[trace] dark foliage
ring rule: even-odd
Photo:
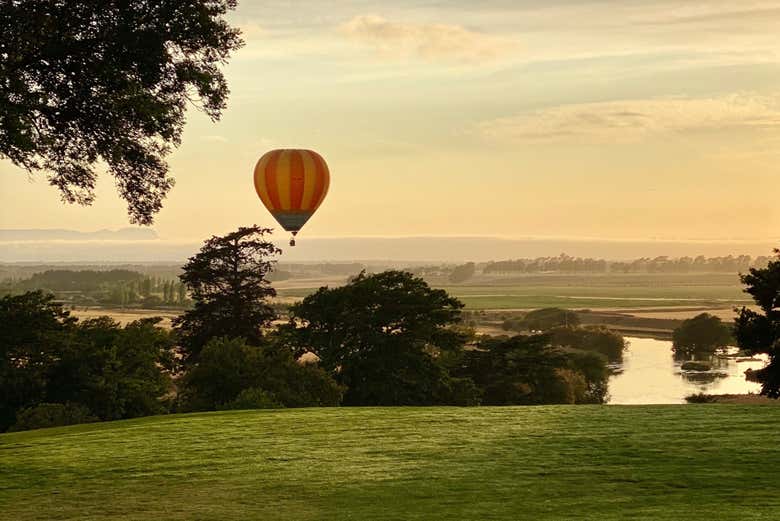
[[[557,327],[573,327],[580,324],[580,320],[576,312],[558,308],[544,308],[529,312],[522,320],[520,324],[524,329],[532,331],[545,331]]]
[[[275,398],[273,394],[261,388],[255,387],[242,390],[235,399],[224,406],[224,409],[229,410],[269,409],[273,409],[284,408],[284,405]]]
[[[60,354],[68,345],[68,334],[76,320],[53,301],[53,296],[37,291],[17,296],[8,296],[0,298],[0,398],[0,432],[15,424],[16,411],[45,401],[48,387],[48,375],[53,365],[57,363]]]
[[[263,341],[263,331],[275,317],[275,313],[267,300],[276,295],[267,278],[273,267],[273,257],[282,252],[264,238],[271,230],[255,226],[243,227],[222,237],[215,236],[205,242],[199,253],[187,261],[180,279],[188,288],[194,307],[175,320],[174,325],[189,363],[196,361],[199,353],[209,340],[220,337],[242,338],[252,345],[261,345]]]
[[[751,295],[761,311],[757,312],[744,307],[739,311],[735,324],[734,333],[739,347],[751,353],[767,353],[771,359],[769,365],[763,369],[754,372],[756,379],[762,383],[762,394],[774,398],[780,398],[780,250],[775,250],[776,258],[763,269],[752,269],[740,278],[746,287],[745,292]]]
[[[47,270],[43,272],[34,274],[28,279],[21,281],[16,285],[20,288],[32,290],[43,289],[50,291],[96,291],[107,285],[121,283],[138,282],[143,279],[143,275],[137,272],[123,269],[117,269],[104,271],[86,270]]]
[[[717,399],[715,396],[701,392],[697,393],[691,394],[685,397],[686,403],[717,403]]]
[[[733,340],[730,329],[723,323],[720,318],[707,313],[702,313],[692,318],[684,320],[680,326],[673,331],[673,348],[675,353],[687,355],[702,354],[712,354],[718,349],[729,345]]]
[[[183,401],[185,410],[208,410],[238,408],[242,403],[247,406],[254,400],[256,409],[258,403],[270,406],[275,404],[286,407],[329,406],[338,405],[344,390],[321,369],[314,365],[306,365],[297,363],[289,350],[277,348],[273,344],[262,347],[249,346],[241,339],[216,338],[209,342],[202,351],[197,364],[193,366],[183,380]]]
[[[171,390],[170,376],[163,369],[173,367],[172,351],[173,343],[168,332],[156,326],[160,319],[145,319],[133,322],[123,327],[106,316],[78,323],[73,329],[70,342],[58,355],[59,361],[50,368],[46,400],[57,403],[74,402],[83,404],[103,421],[159,414],[166,411],[166,404],[160,399]]]
[[[121,327],[107,317],[78,323],[52,301],[52,297],[36,291],[18,296],[0,298],[0,348],[2,357],[0,373],[0,430],[17,423],[16,415],[26,409],[31,418],[45,418],[49,415],[60,417],[75,417],[68,408],[56,411],[50,408],[34,409],[41,404],[77,404],[102,421],[162,413],[167,409],[162,397],[170,391],[170,379],[166,370],[173,366],[172,341],[168,332],[155,326],[159,319],[144,319]]]
[[[47,171],[50,184],[58,188],[66,202],[86,204],[93,202],[97,161],[104,161],[115,178],[120,196],[127,201],[131,221],[149,225],[173,183],[164,159],[171,147],[179,145],[188,102],[196,103],[211,119],[218,119],[226,103],[228,87],[219,67],[241,43],[238,30],[230,27],[223,16],[237,5],[235,0],[139,0],[130,2],[117,0],[6,0],[0,3],[0,124],[0,154],[29,171]]]
[[[17,413],[16,422],[9,430],[9,432],[53,427],[95,422],[99,419],[92,414],[86,406],[76,403],[69,402],[67,403],[42,403],[35,406],[23,409]]]
[[[627,347],[625,339],[619,334],[606,328],[597,326],[593,327],[557,327],[548,331],[552,345],[599,353],[605,357],[611,362],[616,363],[622,361],[623,354]]]
[[[336,379],[347,387],[344,403],[348,405],[425,405],[463,402],[467,383],[452,381],[436,357],[443,351],[462,349],[466,335],[453,327],[459,320],[462,304],[442,290],[430,288],[424,280],[402,271],[388,271],[372,275],[362,273],[345,286],[331,289],[323,287],[292,308],[292,337],[298,347],[315,353],[325,368],[333,373]]]
[[[602,403],[606,400],[608,374],[605,358],[597,353],[578,350],[556,348],[552,346],[548,335],[535,335],[506,338],[487,338],[481,342],[478,349],[464,352],[458,367],[452,371],[455,375],[472,379],[481,392],[481,402],[485,405],[508,405],[574,403]]]
[[[32,274],[28,279],[5,281],[5,290],[11,293],[33,290],[52,291],[58,299],[71,305],[94,305],[99,303],[111,306],[133,306],[151,308],[166,306],[182,308],[187,306],[189,302],[184,285],[178,281],[144,275],[140,272],[123,269],[111,270],[48,270]]]

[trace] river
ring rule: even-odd
[[[760,385],[745,380],[744,373],[748,368],[758,369],[764,366],[764,361],[746,361],[738,362],[732,358],[716,360],[718,365],[712,374],[683,373],[680,369],[680,362],[676,362],[673,358],[671,341],[631,337],[625,337],[630,343],[620,367],[622,371],[610,378],[609,384],[610,404],[671,404],[684,403],[687,395],[702,392],[709,394],[735,394],[756,393],[760,392]],[[722,375],[716,377],[714,373]]]

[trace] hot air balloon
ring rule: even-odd
[[[291,247],[295,245],[295,236],[319,207],[328,191],[330,180],[328,167],[324,159],[314,151],[302,149],[279,149],[268,152],[261,157],[254,170],[254,186],[259,197],[265,206],[281,226],[293,235],[290,242]]]

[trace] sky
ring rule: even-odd
[[[229,19],[242,29],[246,43],[224,69],[232,93],[221,121],[214,123],[195,109],[190,110],[182,145],[168,157],[176,183],[153,227],[163,239],[200,239],[254,223],[271,226],[275,224],[254,193],[251,174],[256,160],[270,148],[314,148],[328,161],[332,177],[330,193],[300,237],[414,236],[469,236],[687,240],[780,239],[780,1],[555,0],[415,1],[242,1]],[[61,205],[58,194],[42,176],[32,176],[0,160],[0,226],[6,228],[68,228],[82,231],[128,226],[125,204],[116,195],[111,176],[102,175],[93,207]]]

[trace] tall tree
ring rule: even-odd
[[[343,401],[348,405],[424,405],[454,402],[453,387],[458,382],[453,382],[443,366],[438,363],[438,355],[443,351],[463,348],[465,334],[453,327],[459,321],[462,303],[442,290],[430,288],[425,281],[407,272],[388,271],[370,276],[363,272],[345,286],[334,288],[322,288],[291,308],[293,336],[297,345],[316,354],[324,367],[332,372],[335,378],[348,388]]]
[[[219,68],[242,43],[239,30],[229,25],[223,15],[236,7],[236,0],[4,0],[0,8],[0,155],[31,172],[46,171],[50,184],[59,189],[64,201],[89,205],[94,199],[97,162],[104,161],[115,180],[120,195],[127,203],[131,222],[150,224],[173,183],[164,159],[172,147],[179,146],[188,102],[197,104],[213,121],[219,118],[226,104],[229,89]]]
[[[46,396],[47,388],[48,372],[57,359],[57,354],[67,342],[67,335],[76,320],[63,310],[61,305],[54,302],[54,296],[35,291],[16,296],[7,296],[0,298],[0,433],[14,423],[16,411],[23,407],[37,404]]]
[[[181,305],[185,303],[186,301],[186,287],[184,284],[180,283],[177,286],[177,304]]]
[[[282,252],[264,238],[272,230],[255,226],[243,227],[222,237],[215,236],[205,242],[199,253],[188,260],[179,278],[187,287],[195,306],[175,320],[174,325],[180,336],[181,343],[190,362],[194,361],[207,342],[215,337],[241,338],[251,345],[261,345],[263,341],[263,329],[268,326],[275,317],[275,313],[267,301],[276,295],[267,278],[275,262],[274,257]]]
[[[762,394],[775,398],[780,398],[780,249],[775,249],[776,258],[768,263],[767,268],[751,268],[747,274],[741,276],[741,280],[746,287],[745,292],[751,295],[759,308],[760,313],[744,307],[738,313],[734,330],[738,345],[751,353],[767,353],[770,358],[769,365],[756,373],[762,385]]]

